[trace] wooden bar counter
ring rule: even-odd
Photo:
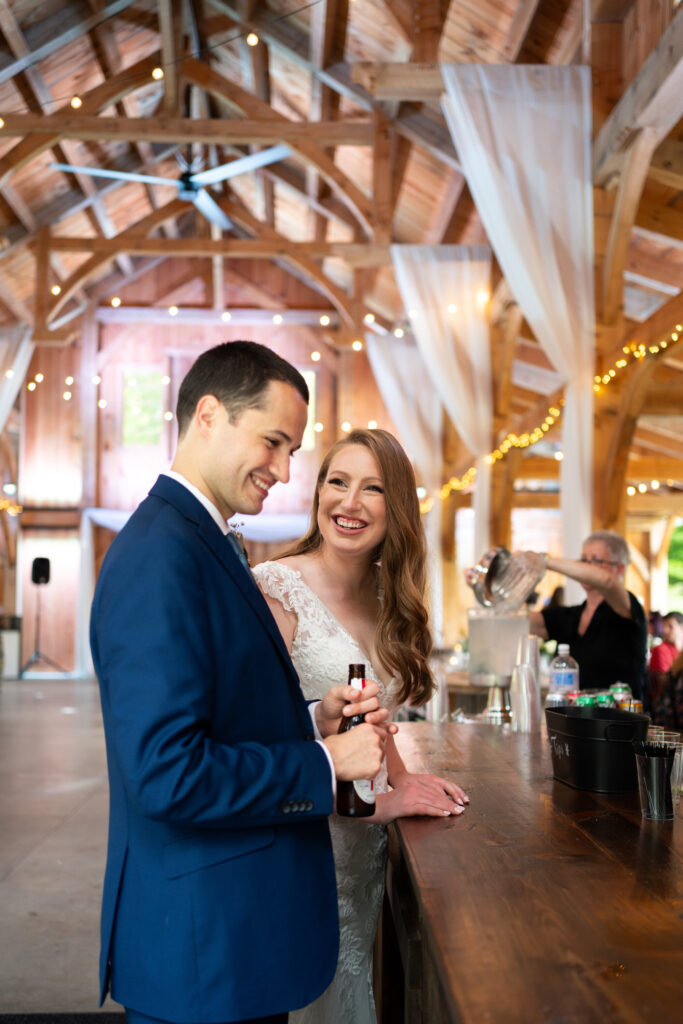
[[[641,820],[638,794],[602,795],[576,790],[554,780],[545,729],[540,736],[514,735],[492,725],[402,723],[396,741],[410,769],[453,777],[467,791],[472,804],[462,816],[447,819],[407,818],[391,826],[388,882],[375,966],[380,1024],[485,1024],[576,1024],[651,1021],[664,1024],[683,1021],[683,818],[652,823]]]

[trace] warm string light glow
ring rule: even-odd
[[[514,448],[525,448],[530,447],[539,442],[559,419],[561,415],[561,409],[557,406],[550,406],[543,422],[531,430],[520,435],[510,432],[497,448],[485,456],[485,461],[490,465],[505,458],[509,451]],[[440,494],[443,501],[454,491],[462,491],[472,486],[476,476],[476,467],[471,465],[461,477],[452,477],[447,483],[442,486]],[[563,405],[563,400],[560,400],[559,405]]]
[[[623,356],[617,360],[613,366],[602,374],[596,374],[594,378],[594,389],[595,393],[601,393],[604,387],[610,384],[618,375],[622,371],[646,358],[656,357],[666,350],[670,344],[678,341],[683,330],[683,324],[677,323],[673,329],[659,343],[648,346],[642,343],[637,344],[633,342],[622,347]]]

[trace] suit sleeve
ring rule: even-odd
[[[208,550],[200,553],[181,536],[170,539],[148,534],[130,545],[102,572],[94,604],[91,628],[93,655],[101,688],[110,759],[115,758],[130,798],[148,818],[209,828],[240,828],[292,822],[291,805],[306,806],[307,819],[329,815],[334,805],[326,753],[302,734],[295,704],[301,697],[287,680],[279,655],[263,631],[255,644],[253,615],[233,581]]]

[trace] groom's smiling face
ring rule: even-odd
[[[307,420],[308,408],[303,398],[292,385],[280,381],[270,381],[262,395],[259,407],[243,410],[232,423],[227,409],[212,396],[205,396],[200,402],[208,401],[206,445],[201,470],[204,491],[227,520],[236,513],[256,514],[260,511],[271,487],[277,482],[288,482],[290,474],[290,461],[295,451],[300,447]]]

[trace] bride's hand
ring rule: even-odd
[[[366,722],[384,728],[388,735],[398,732],[398,726],[389,722],[389,711],[385,708],[381,708],[378,701],[379,685],[371,680],[367,680],[364,689],[361,691],[349,686],[333,686],[318,704],[315,710],[317,724],[323,738],[338,730],[341,718],[361,714],[366,714]]]
[[[414,774],[404,771],[395,782],[394,787],[387,793],[377,795],[375,814],[363,820],[369,823],[377,823],[386,824],[399,818],[418,815],[443,817],[461,815],[469,801],[467,794],[456,784],[446,779],[428,774]]]

